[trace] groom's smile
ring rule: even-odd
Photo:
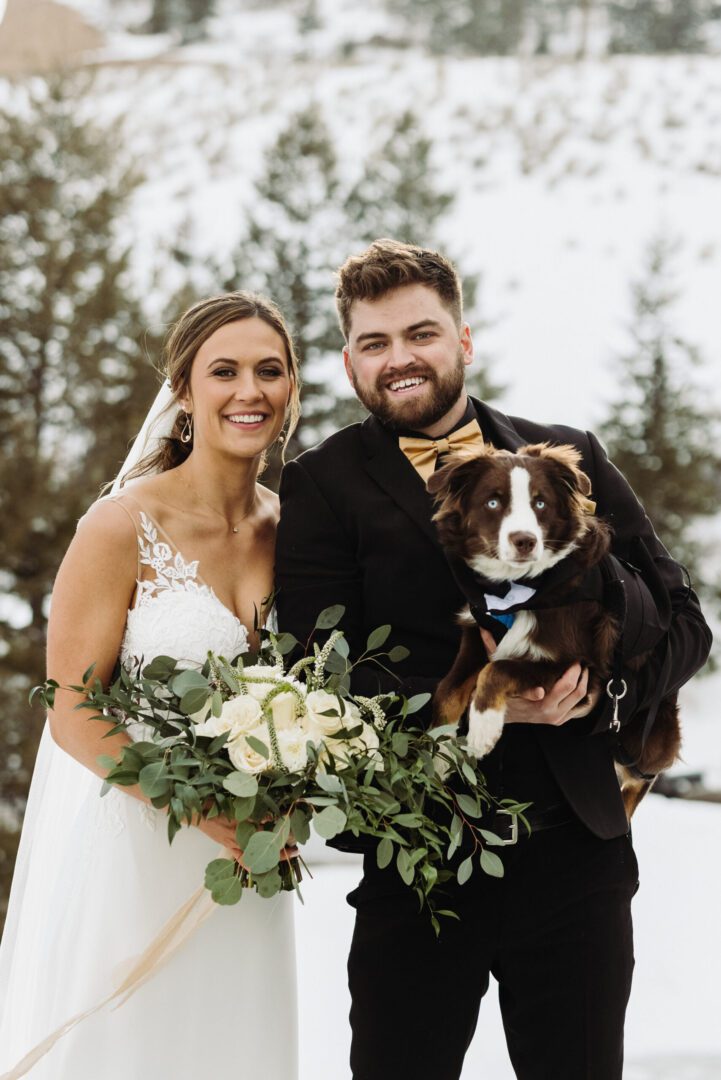
[[[434,435],[436,426],[455,422],[454,412],[465,408],[464,369],[472,360],[472,344],[468,325],[457,326],[452,315],[434,289],[422,284],[413,284],[400,287],[374,300],[357,300],[353,304],[347,345],[343,354],[348,377],[358,397],[368,410],[389,427],[415,430]]]

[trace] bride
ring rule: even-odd
[[[150,1077],[190,1080],[219,1073],[291,1080],[297,1075],[293,897],[286,893],[265,901],[248,889],[238,906],[217,908],[124,1003],[102,1007],[68,1030],[68,1021],[108,998],[175,913],[202,886],[204,866],[225,846],[241,859],[232,822],[218,818],[181,831],[169,847],[164,818],[136,788],[113,789],[101,799],[100,754],[116,754],[136,732],[104,738],[104,725],[75,710],[77,695],[58,691],[36,762],[0,956],[0,1076],[28,1075],[34,1080],[140,1080]],[[272,590],[277,497],[256,482],[265,450],[297,424],[300,397],[297,362],[287,327],[275,305],[253,294],[235,293],[201,301],[180,317],[165,345],[169,390],[162,391],[110,495],[97,501],[81,522],[60,569],[53,594],[48,634],[48,673],[63,686],[79,683],[88,666],[107,684],[118,658],[128,666],[164,653],[199,666],[210,649],[230,657],[253,645],[255,616]],[[33,1067],[17,1062],[40,1044]]]

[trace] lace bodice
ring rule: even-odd
[[[231,659],[248,648],[248,630],[218,598],[212,588],[199,579],[199,564],[197,560],[189,562],[174,548],[147,514],[140,511],[138,538],[140,574],[134,607],[128,613],[120,654],[121,663],[128,668],[136,668],[139,662],[148,662],[158,654],[175,657],[183,667],[201,667],[209,650]],[[128,728],[132,738],[144,737],[137,724]]]

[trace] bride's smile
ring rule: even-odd
[[[255,317],[227,323],[215,331],[199,348],[193,363],[187,394],[181,398],[181,405],[192,419],[195,450],[216,450],[252,457],[263,451],[280,433],[286,416],[292,385],[283,339],[275,330],[260,318]]]

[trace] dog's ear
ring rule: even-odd
[[[449,498],[460,498],[464,491],[475,478],[494,454],[493,448],[489,447],[469,455],[461,452],[449,456],[449,462],[434,472],[427,481],[426,488],[438,504]]]
[[[582,457],[577,448],[569,444],[553,445],[544,443],[520,447],[518,454],[539,458],[543,460],[553,462],[560,479],[573,491],[584,497],[591,495],[591,482],[589,478],[580,468]]]

